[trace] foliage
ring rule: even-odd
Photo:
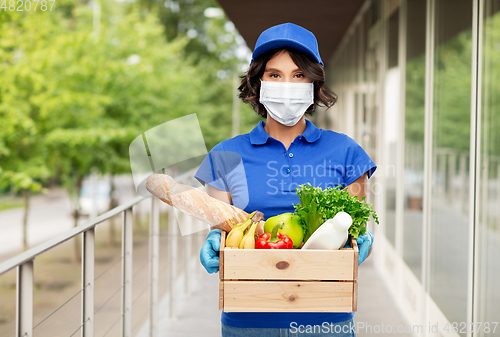
[[[13,12],[0,12],[0,116],[3,125],[0,131],[0,188],[41,190],[43,183],[51,177],[56,178],[78,194],[78,181],[95,167],[102,173],[129,173],[128,146],[134,138],[149,129],[172,119],[196,112],[198,116],[208,149],[231,135],[232,76],[242,63],[236,56],[238,34],[225,17],[205,18],[202,13],[209,6],[217,7],[213,1],[204,0],[180,2],[179,12],[171,9],[165,17],[165,2],[134,4],[101,1],[101,19],[98,26],[94,26],[93,11],[89,4],[75,0],[58,1],[51,15],[41,12],[28,16]],[[258,119],[257,115],[249,111],[250,115],[243,118],[242,130],[247,131]],[[189,29],[196,29],[196,36],[187,33]]]
[[[150,0],[140,0],[139,4],[144,8],[150,9],[154,8],[158,15],[168,41],[180,38],[186,38],[187,42],[183,51],[185,57],[198,69],[202,69],[197,75],[206,85],[202,95],[198,98],[198,103],[204,107],[203,111],[196,109],[207,148],[211,148],[221,141],[231,136],[232,118],[231,114],[233,97],[236,93],[232,86],[233,76],[242,75],[242,70],[248,66],[249,52],[242,37],[237,32],[233,24],[227,19],[221,10],[219,16],[207,18],[204,13],[209,9],[219,9],[217,2],[213,0],[180,0],[176,1]],[[241,112],[240,133],[248,133],[260,119],[249,105],[241,105]]]
[[[440,148],[451,148],[468,151],[470,146],[471,77],[472,35],[470,29],[460,33],[451,39],[441,44],[436,48],[435,65],[434,102],[433,133],[434,146]]]
[[[2,125],[0,132],[0,188],[10,186],[15,191],[23,190],[42,191],[42,182],[50,176],[50,170],[46,164],[47,156],[47,150],[40,144],[44,134],[40,131],[37,121],[39,110],[33,102],[33,97],[43,91],[45,79],[41,74],[43,67],[35,56],[28,62],[28,55],[32,54],[36,49],[46,47],[51,39],[58,31],[56,19],[52,17],[45,19],[46,24],[37,29],[37,20],[41,18],[40,11],[32,16],[23,17],[15,12],[6,13],[2,11],[0,23],[0,79],[0,118]],[[25,31],[33,31],[26,35]]]
[[[424,140],[425,100],[425,55],[421,55],[410,60],[406,64],[406,73],[405,122],[405,137],[407,141],[419,144],[423,144]]]
[[[484,29],[483,64],[485,71],[483,75],[482,103],[481,116],[481,150],[484,155],[489,156],[491,161],[498,165],[500,161],[500,134],[498,131],[500,128],[500,97],[498,93],[500,89],[496,75],[500,75],[500,12],[486,19]],[[489,173],[492,179],[496,175],[497,179],[500,179],[500,172],[490,168]]]
[[[440,148],[450,148],[468,151],[470,146],[470,116],[472,39],[470,30],[459,33],[449,40],[438,43],[435,50],[434,71],[433,146]],[[425,55],[420,55],[406,62],[406,109],[405,138],[409,141],[422,144],[424,140],[424,134],[425,82]]]

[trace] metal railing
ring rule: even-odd
[[[94,337],[94,317],[95,311],[94,304],[95,278],[94,273],[95,261],[94,257],[95,249],[95,227],[107,220],[122,213],[121,292],[121,336],[126,337],[132,337],[132,296],[133,224],[132,207],[147,198],[139,196],[126,203],[121,205],[58,236],[24,252],[0,264],[0,275],[17,267],[16,294],[16,337],[33,337],[33,317],[34,261],[37,256],[56,247],[82,233],[82,247],[81,264],[82,268],[81,289],[77,294],[81,292],[82,299],[81,312],[81,325],[74,334],[81,330],[81,337]],[[151,207],[149,225],[149,303],[148,314],[149,336],[153,337],[157,336],[158,308],[158,299],[160,231],[160,201],[156,198],[151,198]],[[176,273],[175,252],[177,248],[176,240],[170,240],[169,255],[171,259],[168,268],[169,317],[173,317],[173,312],[175,297],[173,286]],[[188,293],[188,266],[190,259],[197,258],[197,254],[191,255],[193,245],[201,236],[190,235],[186,249],[183,255],[185,292]],[[168,235],[175,239],[178,234],[176,219],[173,208],[168,205]],[[174,178],[180,182],[185,182],[194,175],[192,170]],[[190,227],[197,220],[185,216],[179,218]]]

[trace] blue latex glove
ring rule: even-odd
[[[218,253],[220,249],[221,233],[220,229],[216,229],[209,232],[205,242],[202,246],[200,252],[200,260],[202,265],[204,266],[208,273],[215,273],[219,271],[219,258]]]
[[[368,229],[366,229],[366,234],[357,238],[356,241],[358,245],[358,267],[366,258],[369,250],[373,243],[373,233]],[[345,248],[351,248],[349,242],[345,242],[347,243],[342,247]]]
[[[359,252],[358,259],[358,266],[365,260],[368,254],[368,252],[373,243],[373,234],[367,227],[365,235],[363,235],[357,238],[356,241],[358,245]]]

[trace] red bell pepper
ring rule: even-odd
[[[283,228],[284,223],[282,222],[275,225],[271,233],[265,233],[261,235],[255,244],[255,249],[293,249],[293,243],[291,239],[286,235],[279,233],[278,230],[279,228]]]

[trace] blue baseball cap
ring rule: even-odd
[[[251,63],[259,56],[268,51],[273,49],[286,47],[298,50],[303,52],[310,56],[315,60],[322,65],[324,65],[319,54],[318,44],[315,36],[313,33],[302,27],[292,23],[285,23],[271,27],[261,33],[256,43],[252,56]]]

